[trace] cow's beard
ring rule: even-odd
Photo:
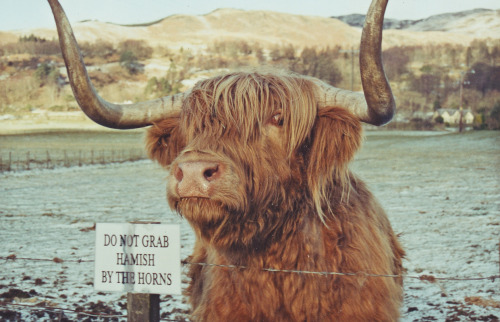
[[[247,209],[237,209],[231,208],[220,201],[203,198],[182,198],[179,200],[169,200],[171,205],[182,217],[186,218],[199,238],[213,247],[225,252],[238,253],[243,250],[247,253],[257,253],[266,250],[272,241],[280,238],[281,232],[281,227],[286,219],[293,216],[287,216],[286,207],[282,208],[283,204],[279,203],[270,206],[262,207],[258,207],[254,204]]]
[[[182,198],[175,202],[175,209],[180,215],[187,219],[190,224],[199,238],[217,248],[227,250],[234,247],[241,248],[245,242],[243,237],[244,233],[244,226],[241,219],[244,213],[227,207],[222,202],[204,198]]]
[[[205,198],[182,198],[175,202],[175,209],[178,213],[189,221],[193,227],[205,227],[214,229],[222,222],[227,215],[228,211],[226,207],[220,202]]]

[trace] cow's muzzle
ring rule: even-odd
[[[217,188],[217,185],[223,176],[225,167],[221,164],[217,162],[209,161],[189,161],[181,162],[175,165],[173,171],[173,175],[176,181],[176,189],[177,193],[180,198],[210,198],[215,192]]]

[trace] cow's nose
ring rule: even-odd
[[[222,169],[219,163],[206,161],[190,161],[178,163],[174,170],[174,176],[177,181],[177,191],[180,198],[191,197],[210,198],[214,190],[214,182],[222,175]]]

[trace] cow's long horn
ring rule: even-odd
[[[98,95],[90,80],[70,24],[61,6],[57,0],[48,0],[51,7],[56,22],[62,54],[66,64],[69,79],[76,99],[79,105],[86,115],[97,123],[107,127],[118,129],[127,129],[138,128],[150,125],[154,122],[161,120],[181,109],[182,102],[185,94],[179,94],[149,101],[132,104],[114,104],[106,101]]]
[[[384,14],[388,0],[373,0],[366,16],[365,23],[362,34],[360,49],[360,61],[361,79],[365,95],[332,87],[322,82],[318,82],[319,92],[319,99],[320,105],[327,106],[338,106],[345,107],[358,116],[360,120],[366,123],[376,125],[382,125],[390,121],[394,115],[395,107],[395,101],[390,86],[383,69],[381,51],[382,34]]]

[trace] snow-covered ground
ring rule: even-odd
[[[443,279],[432,283],[411,277],[429,275],[439,278],[482,278],[499,274],[500,200],[500,132],[478,132],[459,134],[388,132],[368,132],[365,144],[351,168],[366,181],[387,211],[395,231],[401,234],[401,240],[407,252],[405,263],[409,277],[405,279],[405,303],[401,310],[403,321],[498,321],[500,316],[500,279],[460,280]],[[98,293],[93,290],[93,265],[95,233],[91,228],[95,222],[126,222],[142,220],[181,224],[182,259],[189,254],[193,245],[193,236],[188,224],[169,210],[165,199],[166,171],[148,161],[110,165],[98,165],[50,170],[37,170],[0,174],[0,224],[2,228],[0,256],[0,320],[86,319],[90,316],[78,316],[75,311],[126,315],[126,293]],[[174,320],[186,320],[188,307],[182,296],[160,296],[162,318]],[[62,262],[49,261],[58,257]],[[24,258],[50,260],[37,261]],[[6,260],[9,256],[18,258]]]

